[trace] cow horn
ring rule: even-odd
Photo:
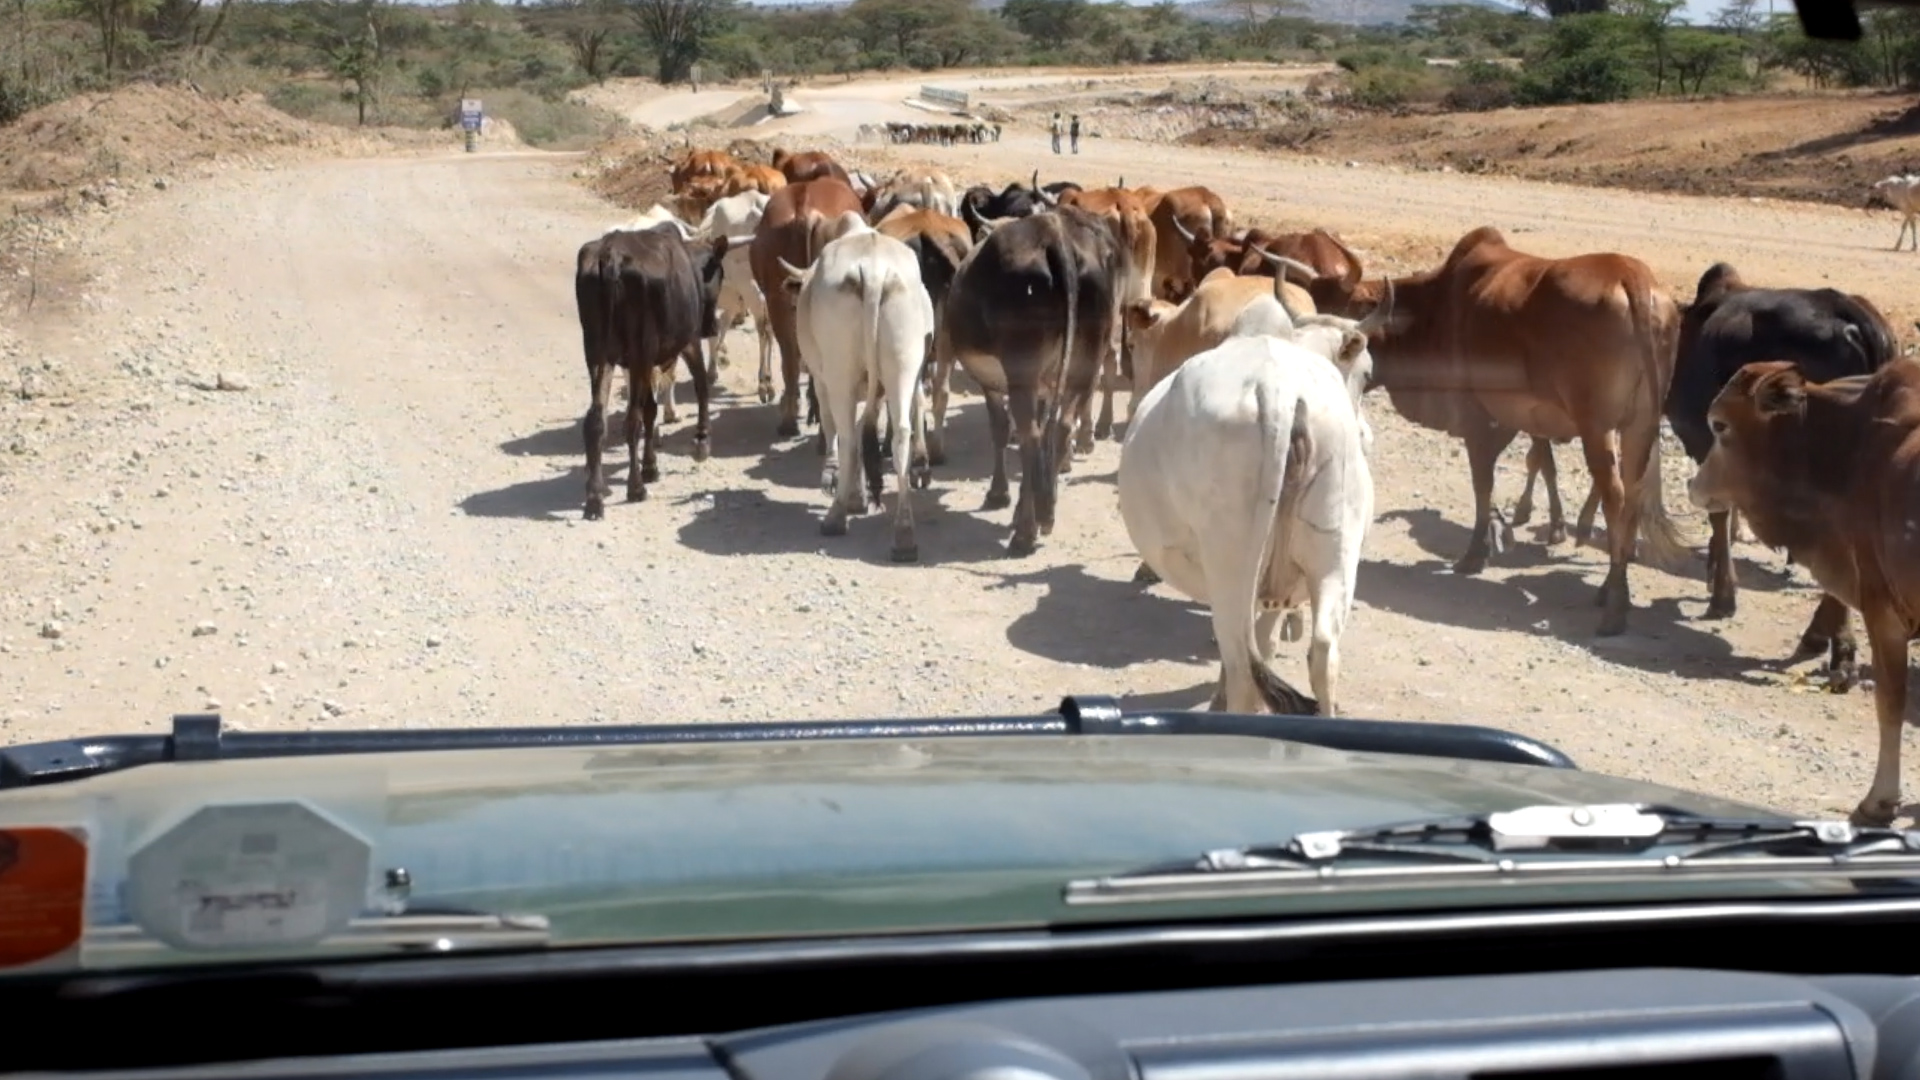
[[[1391,316],[1394,303],[1394,286],[1390,278],[1384,281],[1385,288],[1383,300],[1355,327],[1358,332],[1369,337],[1377,331],[1385,329]]]
[[[788,281],[797,284],[803,282],[808,273],[807,269],[795,267],[782,257],[777,257],[779,264],[785,273]]]
[[[1185,228],[1176,214],[1171,219],[1174,227],[1179,234],[1187,244],[1191,245],[1195,243],[1196,239],[1195,234]]]
[[[1121,189],[1125,189],[1124,176],[1122,173],[1117,179],[1115,187]]]
[[[1031,176],[1030,188],[1035,191],[1039,191],[1041,187],[1038,182],[1038,178],[1037,167]]]
[[[1275,254],[1257,246],[1253,249],[1264,259],[1278,269],[1292,272],[1310,283],[1318,277],[1317,271],[1312,267],[1296,260]]]
[[[729,249],[749,246],[755,238],[755,234],[750,233],[743,236],[726,236],[726,242]]]

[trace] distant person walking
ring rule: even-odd
[[[1056,155],[1062,152],[1061,140],[1063,132],[1061,114],[1057,112],[1052,115],[1051,126],[1051,140],[1052,150]]]
[[[1070,129],[1071,149],[1073,154],[1078,154],[1079,151],[1078,146],[1081,128],[1080,119],[1076,113],[1071,118]]]

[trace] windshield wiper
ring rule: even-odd
[[[544,947],[551,941],[549,921],[542,915],[463,913],[451,908],[439,912],[365,916],[352,920],[346,928],[311,945],[298,947],[303,955],[361,954],[371,951],[442,954],[485,950]],[[132,923],[90,927],[82,946],[88,967],[148,961],[164,957],[182,960],[219,958],[226,950],[176,951]]]
[[[1331,888],[1394,888],[1452,884],[1467,886],[1530,880],[1642,881],[1694,876],[1729,879],[1920,877],[1920,832],[1887,828],[1858,828],[1847,822],[1703,816],[1661,804],[1538,805],[1482,815],[1410,821],[1352,829],[1304,832],[1283,843],[1213,850],[1198,857],[1067,883],[1064,898],[1069,905],[1292,894]]]

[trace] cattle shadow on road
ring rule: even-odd
[[[1368,560],[1362,564],[1357,583],[1358,600],[1370,606],[1424,622],[1474,630],[1550,636],[1611,662],[1651,673],[1691,679],[1733,680],[1752,685],[1770,685],[1769,681],[1752,674],[1756,660],[1737,655],[1728,640],[1692,627],[1682,612],[1679,598],[1637,599],[1629,614],[1627,634],[1599,639],[1595,634],[1602,610],[1594,603],[1599,583],[1577,569],[1565,567],[1532,573],[1510,574],[1500,578],[1452,575],[1449,562],[1436,561],[1407,565]]]
[[[1391,510],[1378,516],[1375,523],[1404,522],[1414,543],[1426,554],[1447,561],[1449,565],[1465,553],[1472,533],[1467,525],[1444,518],[1436,509]],[[1596,522],[1593,538],[1580,549],[1567,545],[1546,545],[1542,539],[1529,542],[1517,534],[1514,542],[1490,558],[1489,567],[1501,570],[1521,570],[1567,565],[1575,550],[1592,550],[1605,555],[1607,542],[1605,528]],[[1734,558],[1740,587],[1760,592],[1776,593],[1800,587],[1787,572],[1735,554]],[[1705,551],[1696,551],[1699,574],[1675,574],[1670,576],[1702,583],[1702,597],[1706,596]],[[1536,519],[1540,529],[1526,528],[1537,535],[1547,526],[1544,520]],[[1637,560],[1633,565],[1637,568],[1646,566]]]
[[[1010,645],[1026,653],[1054,661],[1116,669],[1143,662],[1218,663],[1218,651],[1210,642],[1211,618],[1205,607],[1155,594],[1145,585],[1095,576],[1079,565],[1064,565],[1022,573],[998,573],[988,590],[1038,585],[1047,588],[1032,610],[1012,620],[1005,633]]]
[[[910,492],[915,519],[919,559],[915,564],[894,564],[891,554],[894,494],[889,484],[883,508],[849,519],[849,534],[832,538],[819,532],[831,498],[815,484],[816,498],[805,502],[776,500],[756,488],[703,492],[678,501],[695,504],[695,516],[678,530],[680,543],[694,551],[719,556],[817,553],[884,566],[932,566],[981,562],[1002,557],[1005,530],[994,523],[941,504],[941,492]],[[798,447],[811,459],[810,448]]]
[[[1184,689],[1151,693],[1122,695],[1119,700],[1123,710],[1132,712],[1205,711],[1219,687],[1218,679],[1210,678]]]

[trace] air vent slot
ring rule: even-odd
[[[1585,1067],[1556,1069],[1486,1070],[1472,1074],[1472,1080],[1785,1080],[1785,1074],[1778,1059],[1771,1056],[1746,1057],[1645,1064],[1641,1065]]]
[[[1808,1003],[1747,1006],[1612,1010],[1520,1019],[1370,1024],[1361,1016],[1337,1027],[1232,1042],[1147,1044],[1130,1047],[1143,1080],[1397,1080],[1412,1077],[1476,1080],[1648,1080],[1671,1077],[1693,1080],[1856,1080],[1844,1030],[1828,1013]]]

